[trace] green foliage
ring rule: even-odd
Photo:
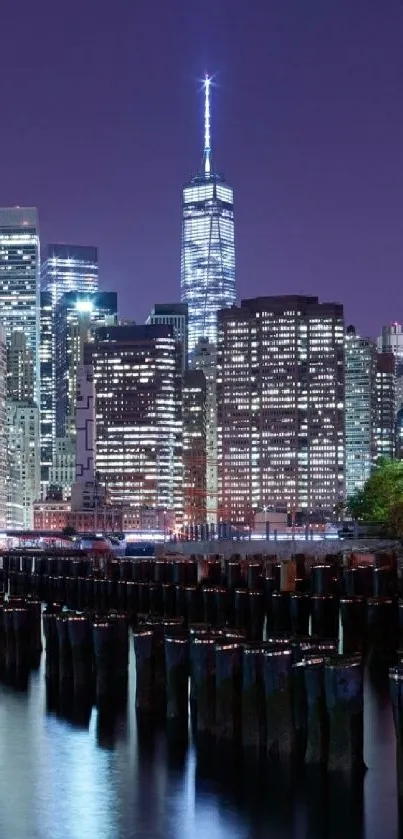
[[[348,501],[347,508],[354,519],[364,522],[375,522],[385,524],[394,535],[403,535],[403,461],[380,458],[373,472],[365,484],[364,489],[356,492]]]

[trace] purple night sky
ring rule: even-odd
[[[42,240],[99,245],[102,289],[118,291],[120,312],[141,322],[154,302],[180,299],[180,218],[182,185],[202,163],[202,97],[197,84],[206,71],[216,74],[212,121],[213,161],[235,187],[238,297],[282,293],[312,293],[345,303],[346,321],[355,322],[359,330],[376,336],[382,323],[403,319],[402,282],[403,258],[403,3],[397,0],[185,0],[2,0],[0,39],[1,128],[0,145],[0,205],[38,205]]]

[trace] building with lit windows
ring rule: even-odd
[[[54,312],[55,346],[54,362],[55,366],[55,399],[56,437],[59,438],[70,435],[75,438],[76,395],[78,367],[83,364],[84,354],[84,345],[91,340],[96,328],[100,326],[117,325],[117,294],[113,292],[99,292],[89,293],[72,291],[65,293],[56,305]]]
[[[13,332],[24,332],[28,347],[32,354],[34,369],[34,383],[35,399],[39,402],[39,288],[40,250],[37,209],[33,208],[0,208],[0,325],[4,328],[7,348]]]
[[[206,380],[204,374],[201,370],[187,370],[183,378],[183,487],[184,525],[201,525],[206,523]]]
[[[159,325],[104,327],[97,329],[94,342],[85,346],[84,363],[93,365],[96,405],[96,472],[100,481],[105,487],[111,504],[140,508],[145,507],[161,510],[167,518],[173,511],[179,523],[183,517],[182,388],[180,344],[175,340],[172,327]]]
[[[375,428],[377,413],[376,382],[377,368],[377,352],[375,342],[368,338],[362,337],[356,334],[354,327],[348,327],[345,342],[345,439],[346,497],[348,498],[363,487],[369,477],[376,458],[376,451]]]
[[[377,356],[377,363],[375,388],[376,406],[375,429],[375,445],[376,459],[383,456],[393,458],[395,454],[396,435],[396,362],[395,355],[391,352],[379,352]]]
[[[7,389],[6,412],[7,442],[7,526],[11,529],[30,529],[33,525],[33,504],[40,496],[40,442],[39,409],[34,399],[35,389],[33,355],[23,332],[13,332],[10,337],[7,352]]]
[[[332,515],[336,504],[344,498],[344,335],[343,306],[332,303],[320,303],[316,297],[280,296],[244,300],[240,306],[220,311],[217,368],[218,466],[219,521],[250,526],[255,512],[268,508],[286,508],[293,519],[297,513]]]
[[[188,338],[189,360],[199,339],[204,337],[214,344],[217,340],[217,313],[220,308],[232,306],[236,298],[235,275],[234,204],[233,190],[222,175],[212,171],[210,128],[210,93],[211,81],[207,76],[204,83],[205,99],[204,171],[194,177],[183,189],[182,212],[181,279],[181,300],[188,304],[189,317]]]
[[[7,392],[7,366],[6,343],[5,333],[0,325],[0,526],[3,531],[6,527],[7,521],[7,485],[8,477],[7,434],[6,400]]]
[[[206,339],[200,338],[195,348],[192,359],[193,369],[203,372],[206,383],[206,520],[209,525],[215,525],[217,521],[217,503],[218,483],[217,460],[217,348]]]
[[[93,293],[98,291],[99,285],[98,251],[96,247],[65,244],[52,244],[47,246],[43,256],[41,271],[41,290],[51,292],[53,309],[57,304],[66,292]]]
[[[41,498],[45,500],[50,483],[50,471],[52,467],[54,450],[55,428],[54,381],[54,354],[52,292],[41,292],[40,297],[40,430],[41,462],[40,466],[41,472]]]
[[[188,361],[188,307],[186,303],[168,303],[166,304],[156,304],[147,319],[146,324],[159,324],[172,326],[176,340],[180,342],[182,351],[182,367],[183,371],[186,369]]]

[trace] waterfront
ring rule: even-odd
[[[113,720],[100,720],[94,708],[89,718],[69,722],[47,704],[43,654],[40,669],[31,674],[27,692],[19,692],[8,686],[0,685],[0,835],[13,839],[187,839],[264,839],[337,839],[398,837],[394,729],[386,682],[376,686],[367,680],[365,700],[365,759],[368,769],[363,784],[352,793],[348,785],[329,777],[325,784],[316,776],[292,779],[274,767],[271,773],[259,776],[254,766],[237,767],[236,762],[227,760],[221,749],[199,754],[191,741],[188,747],[175,734],[168,738],[162,726],[138,726],[135,709],[135,663],[131,649],[128,706]]]

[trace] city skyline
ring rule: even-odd
[[[195,167],[203,92],[196,101],[197,81],[206,70],[216,75],[214,118],[216,156],[234,186],[237,199],[237,297],[301,292],[344,303],[347,323],[355,323],[361,334],[376,336],[382,324],[403,319],[398,294],[403,258],[400,224],[403,202],[400,153],[403,137],[399,70],[403,9],[393,1],[386,12],[373,0],[366,5],[365,18],[345,0],[338,4],[337,12],[315,4],[303,16],[294,0],[287,0],[280,8],[261,3],[253,19],[245,19],[240,2],[207,3],[202,13],[184,6],[172,20],[162,1],[135,9],[90,1],[84,10],[73,0],[68,12],[58,14],[47,0],[36,10],[21,0],[18,15],[10,10],[0,63],[11,82],[3,93],[4,124],[2,170],[2,206],[39,206],[42,242],[65,241],[99,245],[102,288],[117,288],[121,310],[142,323],[156,299],[179,299],[180,267],[180,188]],[[75,38],[75,65],[70,64],[69,31]],[[19,56],[12,48],[18,28]],[[22,142],[29,124],[29,150]],[[78,36],[74,20],[81,11]]]

